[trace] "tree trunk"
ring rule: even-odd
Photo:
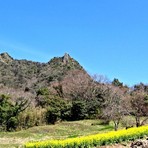
[[[140,125],[140,117],[137,116],[136,119],[136,127],[139,127]]]
[[[117,131],[118,129],[119,121],[115,122],[117,121],[114,121],[114,130]]]

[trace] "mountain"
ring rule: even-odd
[[[33,91],[38,89],[42,87],[45,87],[50,86],[51,83],[56,82],[62,79],[66,76],[68,71],[77,70],[84,71],[82,72],[86,73],[82,66],[74,59],[68,54],[66,52],[65,55],[62,57],[55,57],[48,62],[46,63],[42,63],[25,60],[20,60],[14,59],[7,53],[1,53],[0,56],[0,86],[4,86],[5,87],[18,89],[25,90],[26,88],[31,90]]]

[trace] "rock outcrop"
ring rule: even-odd
[[[13,59],[9,54],[5,52],[5,53],[0,54],[0,61],[6,64],[8,64],[13,61]]]
[[[148,148],[148,138],[145,140],[136,140],[136,141],[132,143],[130,147],[133,148]]]
[[[68,63],[70,59],[70,55],[66,53],[65,54],[63,58],[63,63],[66,64]]]

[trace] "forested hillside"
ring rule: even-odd
[[[28,88],[33,89],[37,89],[41,87],[49,86],[51,82],[56,81],[63,78],[67,73],[68,71],[73,70],[80,70],[84,71],[84,70],[77,61],[72,58],[67,54],[66,54],[62,57],[56,57],[52,59],[47,63],[43,63],[35,62],[24,60],[16,60],[11,57],[8,53],[3,53],[1,54],[0,55],[0,84],[5,86],[22,89]]]
[[[47,63],[42,63],[23,60],[18,60],[14,59],[7,53],[2,53],[0,57],[0,129],[2,131],[10,131],[24,129],[34,126],[49,124],[55,124],[56,122],[81,120],[86,119],[101,119],[103,124],[107,124],[111,121],[113,121],[115,130],[118,130],[119,123],[128,128],[135,125],[140,126],[145,124],[148,118],[148,86],[142,83],[136,85],[130,88],[115,78],[112,82],[107,79],[103,76],[98,75],[90,76],[79,63],[67,54],[62,57],[56,57],[52,59]],[[128,118],[124,119],[129,116],[135,117],[135,122],[131,122]]]

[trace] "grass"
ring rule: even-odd
[[[124,129],[116,131],[112,131],[105,133],[104,132],[102,133],[92,135],[84,136],[73,138],[66,139],[62,140],[49,140],[37,142],[30,142],[25,144],[26,148],[47,148],[84,148],[84,147],[86,148],[100,146],[109,145],[117,143],[132,141],[137,139],[146,137],[148,134],[148,126],[142,126],[140,127],[133,127],[128,129]]]
[[[21,148],[21,144],[22,145],[28,141],[35,141],[53,139],[57,139],[74,138],[74,137],[90,135],[99,133],[104,132],[111,131],[114,129],[112,124],[108,125],[100,125],[101,122],[98,120],[81,120],[83,121],[66,122],[62,122],[55,125],[41,126],[30,128],[29,129],[16,132],[1,132],[0,135],[0,148],[10,148],[17,147]]]
[[[114,130],[114,125],[112,122],[108,125],[102,125],[100,120],[84,120],[80,121],[66,122],[61,122],[54,125],[38,126],[30,128],[29,129],[16,132],[0,132],[0,148],[13,148],[17,147],[21,148],[21,146],[25,143],[29,141],[39,141],[53,139],[58,139],[75,138],[75,137],[91,135],[95,134],[102,133]],[[132,122],[134,122],[134,119],[135,118],[127,117],[123,120],[133,120]],[[122,125],[120,125],[120,128],[122,128]]]

